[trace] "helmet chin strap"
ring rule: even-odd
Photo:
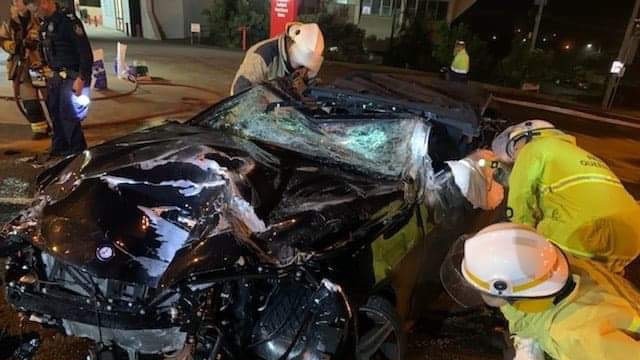
[[[511,305],[519,311],[527,313],[537,313],[545,311],[552,307],[554,304],[554,297],[547,297],[549,298],[529,299],[519,299],[511,302]]]
[[[569,277],[564,287],[556,294],[550,297],[538,298],[516,299],[509,301],[513,307],[522,312],[531,313],[543,312],[558,304],[568,297],[575,289],[577,285],[571,275]]]

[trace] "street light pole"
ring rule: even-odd
[[[636,0],[630,19],[628,23],[623,41],[617,57],[614,63],[618,62],[623,66],[615,73],[613,65],[609,77],[602,104],[603,109],[608,110],[612,107],[619,86],[625,71],[624,65],[633,63],[638,47],[640,40],[640,10],[640,0]]]
[[[536,18],[530,46],[530,51],[531,51],[535,50],[541,22],[544,8],[547,2],[547,0],[536,0],[535,3],[539,5],[538,12]]]

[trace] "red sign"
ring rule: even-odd
[[[284,32],[287,24],[296,20],[298,10],[297,6],[298,0],[271,0],[271,11],[270,34],[271,38],[277,36]]]

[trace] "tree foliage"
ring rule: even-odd
[[[356,62],[362,62],[366,59],[364,45],[365,31],[353,24],[347,22],[332,14],[325,14],[319,16],[317,22],[324,35],[325,41],[325,52],[326,58],[330,60]]]
[[[537,49],[533,51],[529,51],[529,44],[516,40],[512,44],[511,53],[501,61],[501,69],[500,76],[505,85],[518,86],[525,82],[531,82],[538,83],[545,80],[550,80],[553,75],[553,61],[554,57],[551,51],[545,51]]]
[[[426,19],[419,19],[414,18],[408,22],[406,26],[400,30],[396,38],[390,45],[390,49],[385,56],[385,64],[393,66],[397,66],[428,71],[437,71],[438,65],[433,62],[432,52],[433,46],[431,26],[432,23]]]
[[[240,47],[242,39],[240,28],[245,26],[248,27],[248,39],[249,45],[268,37],[269,27],[268,17],[269,9],[269,2],[262,0],[212,0],[211,5],[203,13],[207,19],[209,27],[209,40],[212,44],[224,47]]]

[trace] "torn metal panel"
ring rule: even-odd
[[[356,111],[337,100],[320,99],[315,105],[298,102],[271,83],[231,97],[195,117],[187,124],[167,124],[108,142],[60,163],[42,175],[37,201],[2,231],[3,236],[11,234],[18,244],[12,244],[14,269],[9,269],[8,292],[15,305],[64,326],[67,333],[115,343],[132,354],[177,351],[185,339],[194,338],[213,349],[219,348],[240,358],[273,359],[340,354],[358,306],[373,287],[373,259],[371,245],[376,238],[391,239],[404,232],[420,206],[437,221],[451,222],[447,212],[466,203],[448,172],[435,173],[433,168],[446,169],[444,160],[455,156],[443,147],[444,157],[433,160],[431,146],[449,141],[448,133],[437,131],[430,115],[396,108],[387,103],[371,112]],[[396,255],[401,256],[414,241],[405,241]],[[298,317],[278,326],[288,313]],[[34,281],[29,284],[18,283],[23,276]],[[306,338],[293,341],[297,333]]]

